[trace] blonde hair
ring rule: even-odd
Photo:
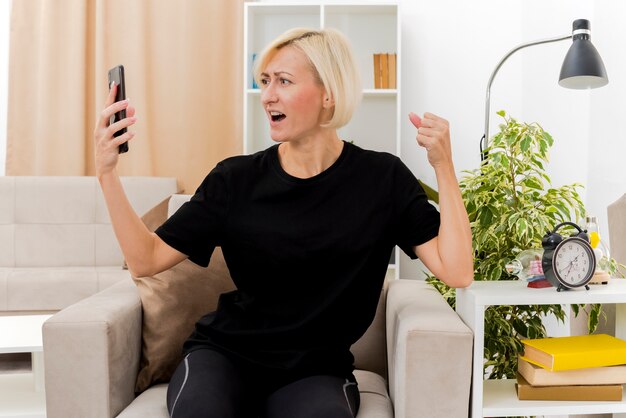
[[[292,46],[303,52],[307,57],[312,68],[314,74],[325,90],[327,95],[334,100],[334,110],[331,119],[320,126],[338,129],[347,124],[350,120],[361,99],[361,86],[359,74],[355,62],[350,44],[346,37],[338,31],[333,29],[318,30],[305,28],[295,28],[287,31],[272,41],[260,54],[254,69],[254,76],[260,86],[261,74],[271,60],[282,47]]]

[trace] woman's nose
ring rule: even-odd
[[[261,89],[261,100],[263,105],[276,102],[277,100],[276,92],[273,86],[273,83],[270,83]]]

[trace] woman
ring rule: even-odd
[[[127,102],[114,103],[115,88],[111,90],[96,130],[96,168],[117,237],[132,273],[137,277],[156,274],[187,258],[206,267],[215,246],[220,246],[238,290],[221,296],[218,308],[201,319],[184,347],[185,357],[172,378],[166,395],[171,418],[191,417],[344,418],[357,416],[359,399],[349,347],[366,331],[374,315],[392,250],[396,244],[412,258],[420,258],[433,274],[452,287],[469,286],[473,273],[470,227],[452,164],[448,122],[427,112],[423,119],[412,113],[409,118],[418,129],[417,142],[427,150],[429,162],[435,170],[440,194],[440,215],[428,202],[412,172],[394,155],[364,150],[338,138],[337,129],[348,122],[361,96],[356,67],[347,40],[335,30],[292,29],[273,41],[260,56],[255,75],[261,89],[261,100],[269,121],[271,136],[278,144],[254,155],[233,157],[222,161],[209,173],[190,201],[154,233],[148,231],[129,205],[115,170],[118,144],[134,137],[131,131],[115,139],[113,133],[136,122],[135,111]],[[128,117],[108,127],[109,116],[125,107]]]

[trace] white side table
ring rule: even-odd
[[[45,409],[44,373],[43,356],[42,325],[52,315],[14,315],[10,316],[0,316],[0,354],[7,353],[21,353],[30,352],[32,356],[32,373],[6,374],[0,375],[0,417],[45,418],[46,414]]]
[[[517,399],[514,379],[492,380],[483,380],[484,331],[484,312],[487,307],[501,305],[584,304],[598,303],[607,304],[616,304],[616,334],[618,338],[626,339],[626,280],[613,278],[607,285],[592,285],[588,291],[583,289],[557,292],[555,288],[534,289],[526,287],[526,282],[518,281],[487,281],[475,282],[466,289],[457,289],[456,304],[457,313],[473,331],[474,335],[472,382],[472,403],[470,409],[472,417],[552,415],[570,415],[611,413],[622,418],[626,412],[626,393],[622,402],[610,401],[596,402],[566,401],[521,401]]]

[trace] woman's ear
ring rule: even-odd
[[[334,107],[335,104],[334,99],[333,99],[331,94],[325,92],[323,96],[323,108],[325,109],[329,109],[333,107]]]

